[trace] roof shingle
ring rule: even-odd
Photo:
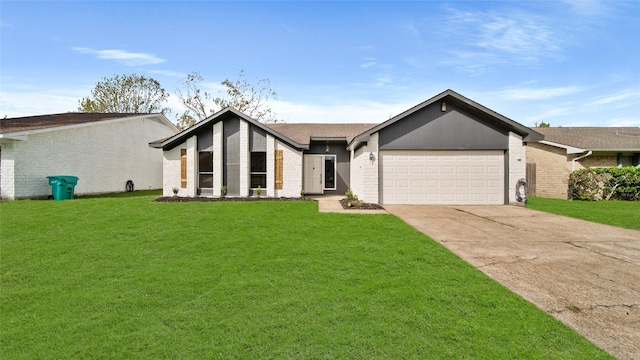
[[[345,139],[347,143],[351,142],[352,138],[379,124],[354,123],[338,124],[299,123],[278,123],[274,124],[267,124],[267,126],[276,132],[300,144],[308,145],[312,138],[333,139]]]
[[[84,113],[71,112],[67,113],[22,117],[8,118],[0,120],[0,134],[12,133],[17,132],[50,128],[69,125],[74,125],[92,122],[102,121],[112,119],[118,119],[128,117],[145,115],[147,114],[131,113],[122,114],[120,113]]]
[[[532,128],[537,132],[541,133],[545,136],[544,140],[570,146],[588,150],[636,150],[640,149],[640,127],[549,127],[547,128]]]

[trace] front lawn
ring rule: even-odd
[[[529,358],[593,359],[610,357],[573,331],[476,270],[438,244],[390,215],[319,214],[315,202],[153,203],[154,195],[83,198],[70,201],[18,201],[1,203],[0,250],[0,359],[159,359],[250,358],[299,359],[344,358],[355,359],[448,358],[498,359]]]
[[[590,201],[568,200],[555,199],[535,197],[527,198],[527,208],[585,220],[635,230],[640,230],[640,201]]]

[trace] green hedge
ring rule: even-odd
[[[571,198],[575,200],[588,200],[592,201],[613,199],[616,200],[640,200],[640,168],[630,166],[626,167],[592,168],[577,170],[570,174],[569,183],[569,190]]]

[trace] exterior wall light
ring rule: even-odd
[[[441,110],[442,112],[446,112],[446,102],[442,102],[441,105]]]
[[[375,157],[373,153],[371,151],[369,155],[369,160],[373,162],[375,159]]]

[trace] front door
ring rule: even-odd
[[[304,190],[306,194],[322,194],[324,186],[324,177],[323,170],[324,160],[324,156],[320,155],[304,155]]]

